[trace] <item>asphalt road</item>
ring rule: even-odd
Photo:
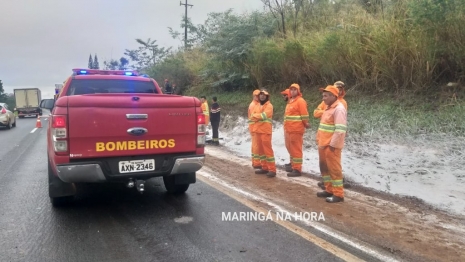
[[[334,255],[297,235],[272,221],[222,221],[222,212],[254,212],[249,208],[219,191],[199,181],[191,186],[185,195],[177,196],[167,195],[161,179],[154,179],[146,184],[146,191],[142,196],[134,188],[129,189],[121,185],[88,185],[78,187],[78,197],[73,205],[58,209],[52,207],[49,201],[47,184],[46,129],[47,120],[42,120],[43,127],[33,132],[36,122],[35,118],[18,119],[17,127],[10,130],[0,130],[0,261],[7,261],[343,261]]]

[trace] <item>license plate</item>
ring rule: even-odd
[[[119,163],[119,172],[122,173],[133,173],[137,172],[154,171],[155,169],[155,163],[154,159],[147,159],[145,160],[121,161]]]

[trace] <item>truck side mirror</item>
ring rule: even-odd
[[[45,109],[52,110],[54,108],[55,100],[53,99],[43,99],[40,104],[40,107]]]

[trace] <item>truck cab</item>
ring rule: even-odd
[[[69,201],[76,192],[75,183],[124,183],[129,187],[136,187],[139,192],[143,193],[145,180],[155,177],[162,177],[167,191],[175,194],[184,193],[192,183],[196,182],[196,171],[202,168],[205,160],[204,150],[205,140],[205,119],[198,98],[163,94],[155,79],[139,76],[137,71],[77,69],[73,69],[73,74],[68,78],[56,99],[42,100],[41,106],[51,111],[47,132],[47,141],[49,192],[52,204],[56,206]]]

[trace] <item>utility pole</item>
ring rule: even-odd
[[[185,48],[187,51],[187,20],[188,22],[187,13],[187,7],[190,6],[192,8],[193,5],[187,3],[188,0],[185,0],[185,4],[182,4],[181,0],[180,2],[180,6],[183,5],[185,6],[185,35],[184,40],[185,44]]]

